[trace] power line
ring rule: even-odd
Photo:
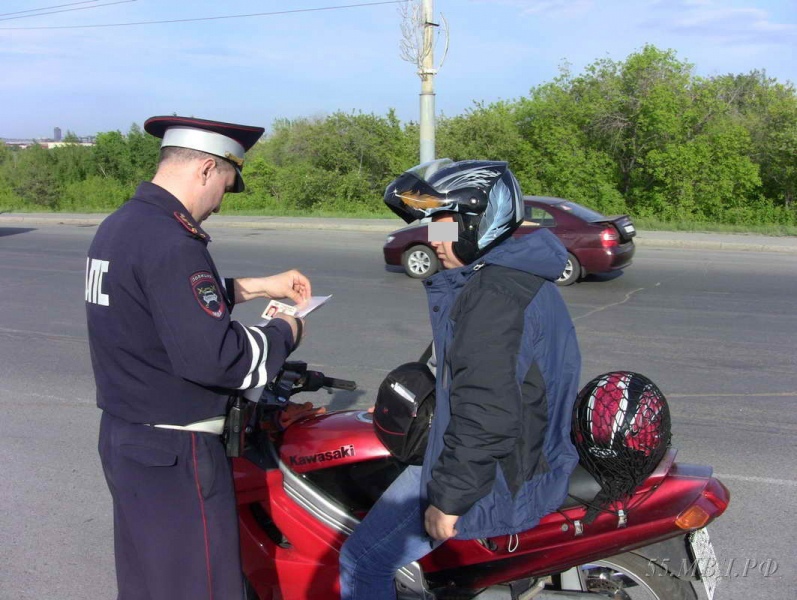
[[[34,14],[19,16],[14,16],[0,19],[2,21],[35,17],[66,12],[71,12],[91,9],[124,3],[134,2],[138,0],[118,0],[113,2],[109,2],[92,6],[76,8],[68,8],[60,10],[56,10],[47,12],[41,12]],[[37,9],[41,11],[46,9]]]
[[[0,17],[3,16],[14,15],[52,9],[72,6],[84,4],[95,3],[100,0],[84,0],[84,1],[52,6],[44,7],[36,9],[31,9],[20,11],[5,13],[0,13]]]
[[[287,14],[337,10],[342,9],[404,3],[409,0],[384,0],[384,1],[353,4],[324,7],[279,11],[234,15],[228,15],[212,17],[134,22],[90,25],[56,26],[22,27],[0,27],[0,31],[38,30],[72,29],[83,28],[101,28],[159,24],[164,24],[244,18],[266,16],[274,16]]]

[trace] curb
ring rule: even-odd
[[[106,215],[94,217],[41,217],[33,215],[28,215],[22,216],[16,215],[2,214],[0,217],[0,225],[8,224],[45,225],[60,225],[95,226],[100,224]]]
[[[701,240],[678,240],[656,239],[646,239],[638,235],[634,239],[634,243],[638,246],[658,248],[695,249],[701,249],[723,251],[754,252],[771,252],[785,254],[797,254],[797,246],[748,243]]]
[[[254,217],[250,219],[233,220],[221,217],[213,221],[208,229],[225,228],[260,230],[299,230],[354,231],[387,234],[399,228],[401,223],[376,223],[328,220],[317,218],[302,220],[293,219],[283,221],[281,217]],[[797,244],[775,244],[714,240],[646,238],[644,232],[639,232],[634,241],[636,245],[653,248],[698,249],[722,251],[753,252],[770,252],[784,254],[797,254]],[[0,214],[0,227],[7,224],[22,225],[43,225],[47,226],[60,225],[86,227],[99,225],[107,215],[58,216],[54,215],[36,215],[32,214],[18,215],[10,214]]]
[[[309,222],[304,223],[300,222],[256,221],[247,223],[243,222],[220,222],[210,224],[207,229],[212,231],[215,228],[230,228],[260,230],[275,230],[282,229],[293,230],[306,229],[336,231],[352,231],[382,233],[387,234],[401,227],[401,222],[391,225],[361,223]]]
[[[254,217],[255,220],[228,221],[222,218],[214,219],[207,228],[211,231],[215,228],[234,228],[260,230],[291,229],[304,229],[390,233],[401,226],[400,222],[388,224],[364,222],[360,223],[325,221],[321,219],[304,221],[281,221],[268,219],[280,219],[280,217]],[[0,214],[0,226],[5,224],[44,225],[98,226],[107,215],[70,217],[28,215]]]

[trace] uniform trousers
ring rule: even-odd
[[[243,598],[243,590],[235,496],[230,463],[220,437],[211,434],[156,428],[145,425],[128,423],[103,412],[100,427],[99,450],[106,479],[113,499],[115,556],[119,600],[237,600]]]

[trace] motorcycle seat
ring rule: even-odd
[[[568,494],[564,502],[560,507],[560,510],[577,507],[587,502],[592,502],[597,494],[601,491],[600,483],[585,469],[579,464],[571,475],[569,481]]]

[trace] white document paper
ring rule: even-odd
[[[329,295],[327,296],[313,296],[305,303],[297,306],[295,316],[303,318],[327,302],[333,295]]]

